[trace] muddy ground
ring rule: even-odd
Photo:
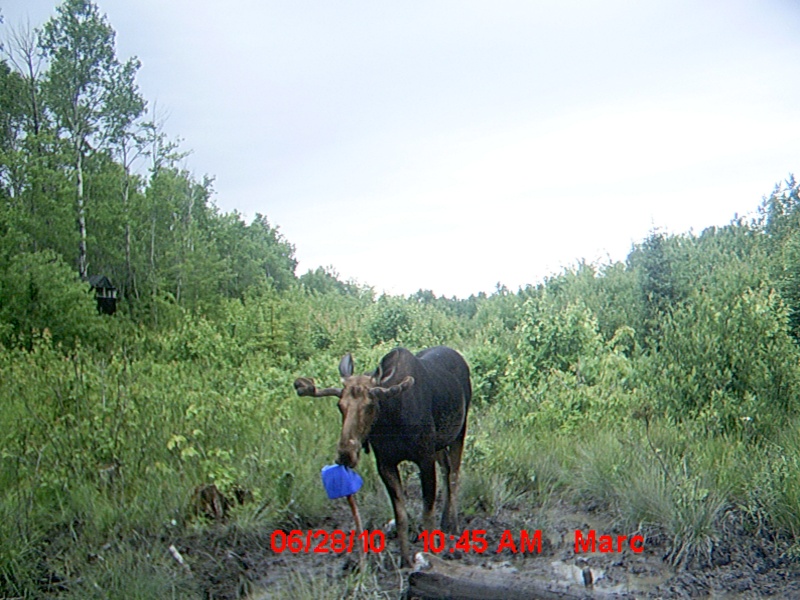
[[[461,530],[487,530],[488,551],[480,554],[449,551],[451,542],[439,557],[483,569],[503,569],[509,572],[529,574],[576,592],[582,591],[582,574],[588,566],[595,580],[594,589],[616,594],[621,598],[705,598],[739,600],[755,598],[800,598],[800,563],[788,550],[788,545],[759,530],[742,515],[730,510],[710,553],[697,553],[688,564],[677,567],[670,563],[668,540],[645,536],[643,553],[635,553],[626,545],[620,553],[575,553],[575,531],[596,530],[597,536],[622,534],[602,511],[586,506],[559,505],[533,509],[513,505],[494,514],[461,515]],[[273,530],[247,534],[230,527],[217,527],[177,540],[176,545],[190,565],[197,587],[205,598],[224,599],[247,598],[251,600],[269,598],[339,597],[345,592],[348,578],[352,582],[358,556],[354,554],[274,553],[269,546]],[[369,567],[355,594],[349,587],[351,598],[407,598],[408,570],[398,569],[398,541],[389,533],[385,551],[368,556]],[[542,552],[515,554],[508,550],[495,552],[506,530],[517,538],[523,529],[532,534],[537,529],[542,531]],[[331,502],[331,515],[320,523],[306,525],[304,529],[353,530],[353,518],[344,500]],[[410,489],[409,510],[418,518],[420,507],[418,490]],[[422,551],[422,541],[414,542],[412,552]],[[366,518],[366,529],[378,526]],[[385,514],[391,513],[387,503]]]

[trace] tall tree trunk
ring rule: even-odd
[[[87,246],[87,239],[83,171],[83,162],[82,145],[79,141],[76,162],[77,196],[77,215],[79,234],[79,245],[78,268],[81,280],[88,280]]]
[[[125,254],[126,270],[125,293],[126,297],[138,299],[138,292],[136,286],[135,276],[133,271],[131,254],[132,238],[130,219],[130,208],[129,204],[130,188],[130,176],[129,169],[126,162],[125,167],[123,190],[123,210],[125,218]]]
[[[158,316],[156,299],[158,290],[156,273],[155,256],[155,243],[156,221],[156,214],[155,209],[153,209],[151,222],[150,251],[150,275],[152,283],[151,300],[151,315],[154,328],[158,326]]]
[[[135,277],[133,272],[131,254],[131,247],[132,243],[131,236],[131,229],[130,222],[126,222],[125,227],[125,254],[127,278],[126,285],[126,290],[130,290],[129,295],[134,298],[138,298],[138,293],[136,287]]]

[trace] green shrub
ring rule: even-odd
[[[412,323],[411,310],[406,302],[401,298],[382,296],[373,306],[367,321],[367,331],[372,341],[373,345],[398,340],[411,329]]]
[[[493,402],[502,390],[502,380],[508,365],[508,353],[501,345],[485,342],[479,345],[470,346],[465,352],[465,357],[471,369],[471,376],[473,396],[476,405],[480,405]]]
[[[72,346],[79,340],[88,345],[98,342],[102,329],[102,321],[97,312],[94,296],[88,284],[80,281],[73,270],[52,250],[32,253],[21,253],[12,257],[7,270],[0,275],[0,342],[32,348],[35,338],[46,335],[56,343]]]
[[[522,315],[516,330],[517,344],[508,369],[509,382],[524,387],[532,387],[552,371],[570,372],[581,374],[582,363],[600,353],[604,347],[597,329],[597,323],[590,311],[578,300],[562,310],[552,296],[545,291],[541,295],[527,299],[522,307]]]
[[[787,312],[777,293],[764,287],[753,290],[747,290],[738,296],[718,298],[705,294],[695,294],[685,305],[674,310],[664,321],[659,345],[648,360],[642,362],[643,371],[640,377],[659,409],[675,421],[694,420],[704,429],[717,433],[743,432],[762,435],[780,426],[796,412],[800,382],[798,378],[798,350],[787,333]]]

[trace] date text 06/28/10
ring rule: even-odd
[[[271,537],[271,548],[276,553],[287,551],[294,553],[339,553],[350,552],[381,553],[385,548],[385,533],[379,530],[361,532],[336,530],[330,532],[321,530],[293,530],[289,531],[275,530]],[[457,552],[480,554],[490,551],[490,544],[486,539],[487,531],[482,529],[466,530],[458,536],[446,534],[440,530],[423,530],[419,535],[424,551],[436,554],[447,552]],[[589,530],[585,533],[576,529],[574,550],[576,554],[593,552],[608,553],[618,553],[628,550],[638,554],[644,551],[644,539],[641,535],[623,536],[597,535],[596,530]],[[542,531],[537,529],[531,533],[523,529],[515,536],[511,530],[504,530],[497,544],[491,548],[496,554],[507,550],[513,553],[542,553]]]

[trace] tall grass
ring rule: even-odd
[[[144,553],[124,551],[101,553],[97,550],[118,539],[155,539],[194,519],[188,508],[195,486],[212,483],[227,494],[235,485],[250,490],[259,527],[317,522],[330,507],[319,482],[319,468],[330,461],[337,431],[325,423],[339,419],[335,404],[293,397],[291,383],[293,374],[285,368],[270,367],[254,357],[235,367],[221,361],[211,364],[201,361],[167,361],[146,352],[137,356],[105,355],[79,348],[67,356],[44,342],[30,352],[5,351],[0,354],[0,393],[5,409],[0,414],[0,513],[5,517],[0,525],[0,596],[21,597],[40,593],[44,580],[60,581],[67,590],[96,572],[101,590],[123,585],[116,578],[129,571],[130,581],[156,581],[158,577],[144,575],[148,568]],[[145,590],[140,597],[155,597]],[[120,569],[108,567],[116,561]]]
[[[367,563],[367,568],[363,571],[350,574],[345,577],[338,577],[331,573],[326,576],[310,576],[305,573],[293,572],[289,573],[286,582],[278,589],[270,590],[261,594],[254,594],[250,600],[338,600],[345,598],[352,600],[386,600],[397,595],[381,592],[375,571]]]
[[[749,523],[795,539],[800,529],[800,437],[795,426],[786,427],[774,440],[757,445],[735,434],[727,436],[714,435],[690,426],[682,427],[655,420],[647,425],[631,419],[615,424],[607,422],[588,422],[577,437],[574,429],[563,431],[533,427],[509,428],[500,406],[486,412],[474,427],[473,452],[468,462],[480,474],[471,476],[465,494],[469,504],[492,510],[503,502],[493,499],[506,494],[510,482],[516,495],[527,493],[534,503],[544,503],[556,497],[592,510],[601,509],[620,529],[666,540],[669,546],[668,558],[676,567],[709,562],[724,533],[725,514],[734,509],[751,517]],[[487,473],[509,474],[500,482]]]
[[[332,400],[297,398],[291,389],[294,376],[316,375],[320,383],[335,383],[338,357],[321,351],[302,364],[264,354],[226,359],[224,345],[211,354],[182,359],[157,344],[143,344],[135,353],[118,348],[107,353],[79,347],[66,354],[43,340],[30,351],[2,350],[0,359],[0,531],[0,596],[35,597],[57,592],[65,597],[138,597],[193,597],[198,592],[165,553],[165,542],[190,528],[205,526],[189,509],[195,486],[214,483],[225,494],[237,486],[252,492],[253,502],[236,510],[232,517],[240,527],[263,530],[282,526],[313,527],[332,510],[319,482],[319,467],[332,461],[340,416]],[[800,532],[800,432],[792,422],[769,437],[754,437],[743,430],[725,434],[712,433],[689,422],[679,424],[651,417],[645,422],[630,417],[638,393],[628,384],[604,390],[608,368],[629,374],[627,359],[613,354],[595,377],[560,372],[530,385],[530,397],[507,390],[490,401],[476,402],[471,414],[461,489],[461,508],[465,514],[498,514],[508,509],[538,510],[558,500],[606,512],[621,530],[662,537],[670,543],[669,559],[681,567],[710,559],[724,532],[723,521],[729,510],[742,510],[753,527],[795,540]],[[360,470],[366,481],[360,498],[365,527],[382,527],[392,516],[371,457],[364,457]],[[375,364],[387,347],[378,346],[356,356],[360,368]],[[336,593],[367,594],[365,581],[342,584]],[[408,470],[407,486],[415,486],[416,469]],[[309,581],[308,595],[320,591]]]

